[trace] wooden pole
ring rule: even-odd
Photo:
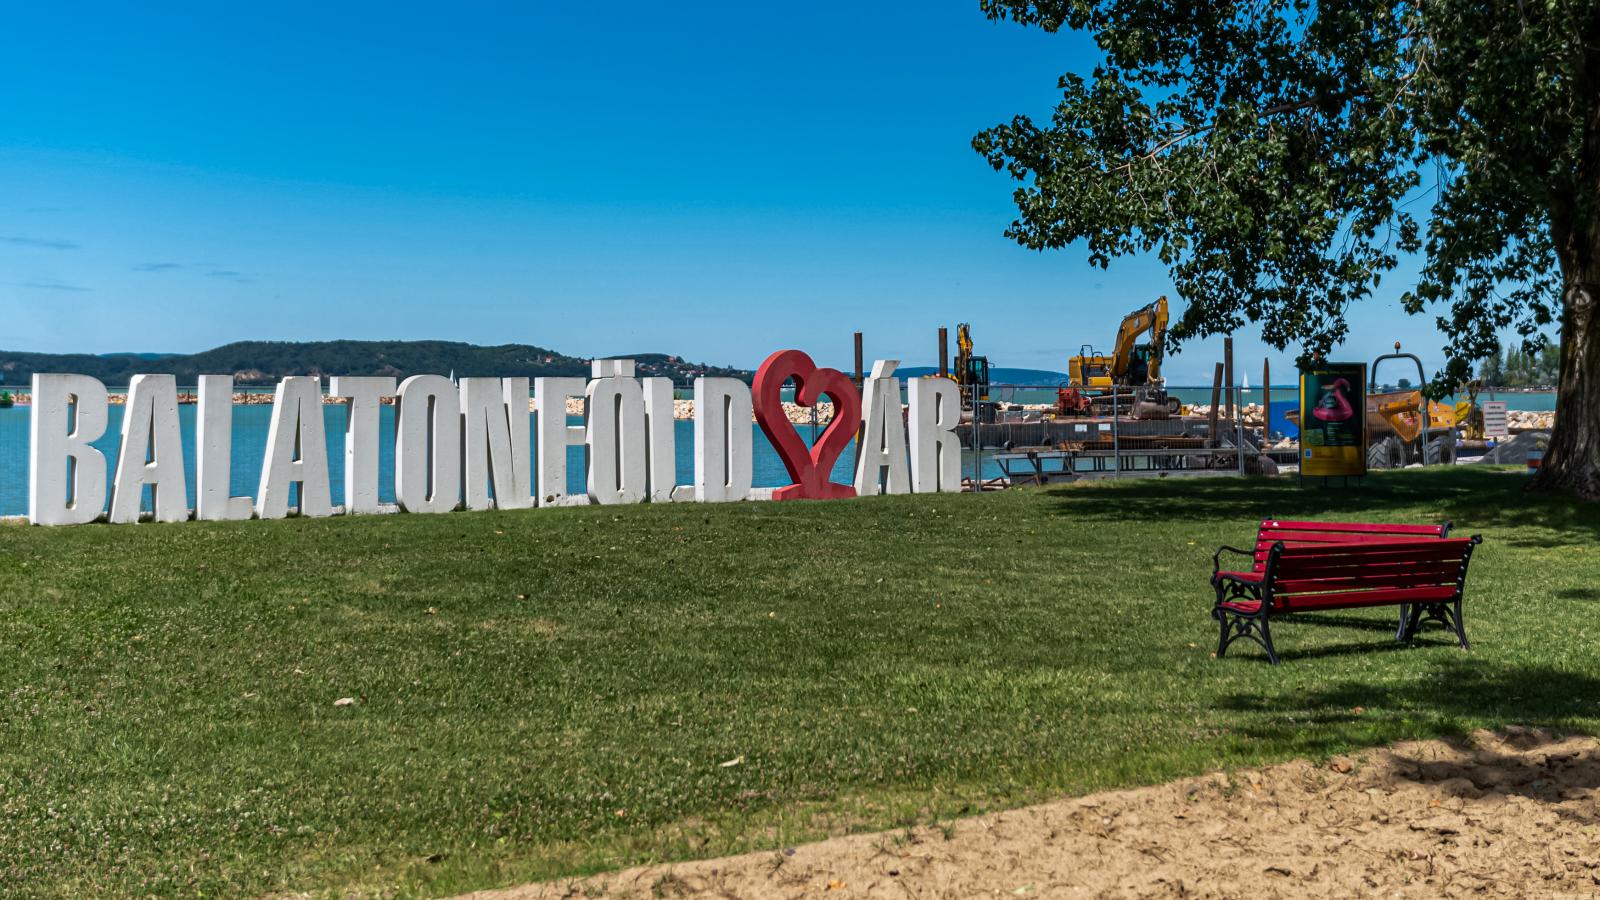
[[[938,374],[942,377],[947,377],[949,373],[948,366],[948,328],[941,326],[938,330]]]
[[[1221,391],[1224,375],[1224,364],[1220,362],[1215,365],[1214,377],[1208,421],[1208,441],[1212,447],[1217,447],[1217,431],[1221,398]]]
[[[1270,366],[1270,358],[1264,358],[1263,369],[1263,403],[1263,435],[1264,447],[1270,436],[1270,427],[1272,422],[1271,413],[1272,402],[1271,395]]]
[[[1233,352],[1233,342],[1230,335],[1224,338],[1224,376],[1226,387],[1226,415],[1229,420],[1233,419],[1235,403]]]
[[[857,330],[854,334],[854,362],[855,370],[854,379],[858,394],[864,388],[864,377],[863,366],[864,362],[863,349],[863,333]],[[864,423],[857,422],[855,430],[854,454],[857,467],[859,467],[864,429]]]

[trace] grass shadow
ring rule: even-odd
[[[1308,690],[1269,697],[1258,694],[1237,693],[1217,699],[1218,708],[1234,712],[1267,714],[1265,718],[1239,723],[1240,731],[1256,738],[1284,741],[1310,722],[1336,724],[1353,722],[1360,714],[1355,710],[1381,711],[1402,721],[1431,720],[1435,735],[1463,734],[1475,728],[1497,728],[1512,724],[1537,725],[1572,730],[1584,719],[1592,719],[1600,705],[1600,676],[1542,665],[1505,664],[1487,661],[1466,651],[1447,654],[1400,684],[1351,679]],[[1408,649],[1408,645],[1391,643],[1389,651]],[[1369,652],[1380,649],[1369,645],[1361,648]],[[1296,658],[1288,652],[1279,654],[1286,659]],[[1308,658],[1321,650],[1304,653]]]
[[[1061,503],[1057,513],[1079,522],[1144,517],[1152,521],[1203,522],[1260,518],[1384,520],[1395,508],[1423,508],[1436,520],[1451,520],[1458,535],[1537,526],[1555,532],[1509,539],[1516,547],[1590,545],[1600,541],[1600,508],[1563,495],[1526,491],[1526,480],[1499,470],[1468,466],[1377,473],[1346,489],[1337,490],[1298,485],[1293,479],[1247,478],[1134,479],[1047,488],[1045,494]]]
[[[1295,624],[1308,624],[1396,634],[1399,625],[1398,612],[1386,618],[1381,618],[1325,613],[1299,613],[1292,616],[1288,621]],[[1392,611],[1398,607],[1389,607]]]

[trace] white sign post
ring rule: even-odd
[[[1486,438],[1502,439],[1509,436],[1507,401],[1490,401],[1482,403],[1482,412],[1484,420],[1484,434]]]

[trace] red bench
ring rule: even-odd
[[[1398,639],[1410,640],[1425,617],[1439,620],[1454,632],[1463,648],[1469,647],[1462,622],[1461,605],[1465,578],[1472,551],[1482,538],[1434,537],[1416,529],[1437,529],[1441,536],[1449,526],[1369,526],[1375,528],[1407,528],[1401,535],[1346,531],[1336,533],[1376,535],[1353,540],[1329,540],[1326,536],[1290,538],[1317,532],[1283,527],[1311,525],[1268,520],[1262,527],[1278,537],[1251,556],[1257,561],[1250,571],[1220,572],[1221,552],[1247,553],[1235,548],[1224,548],[1214,557],[1216,600],[1212,615],[1220,624],[1219,659],[1233,641],[1244,636],[1262,645],[1272,663],[1278,662],[1270,631],[1270,618],[1301,612],[1397,605],[1403,608]],[[1320,526],[1341,525],[1348,529],[1351,523],[1314,523]]]
[[[1447,537],[1452,526],[1448,521],[1441,524],[1409,524],[1299,521],[1268,519],[1259,522],[1253,553],[1229,546],[1221,547],[1213,557],[1214,568],[1212,582],[1217,588],[1219,603],[1225,589],[1237,596],[1245,594],[1255,597],[1270,548],[1279,540],[1292,547],[1333,543],[1358,543],[1383,541],[1422,540]],[[1224,551],[1252,557],[1252,568],[1242,571],[1220,571],[1220,558]],[[1407,605],[1401,603],[1397,639],[1405,640],[1409,609]]]
[[[1438,538],[1448,537],[1452,523],[1432,524],[1404,524],[1298,521],[1267,519],[1259,523],[1253,553],[1228,546],[1221,547],[1214,556],[1214,582],[1219,577],[1240,580],[1249,580],[1263,571],[1268,553],[1274,543],[1281,540],[1289,546],[1331,543],[1348,543]],[[1247,571],[1220,572],[1220,556],[1224,551],[1253,557],[1253,567]]]

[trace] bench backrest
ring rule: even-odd
[[[1469,538],[1453,538],[1291,546],[1279,541],[1269,551],[1262,593],[1274,613],[1408,603],[1450,602],[1460,597],[1473,548],[1482,540],[1476,536]]]
[[[1452,523],[1432,524],[1405,524],[1295,521],[1270,519],[1260,521],[1256,538],[1252,571],[1259,572],[1264,571],[1268,554],[1275,543],[1281,541],[1290,547],[1435,539],[1447,537]]]

